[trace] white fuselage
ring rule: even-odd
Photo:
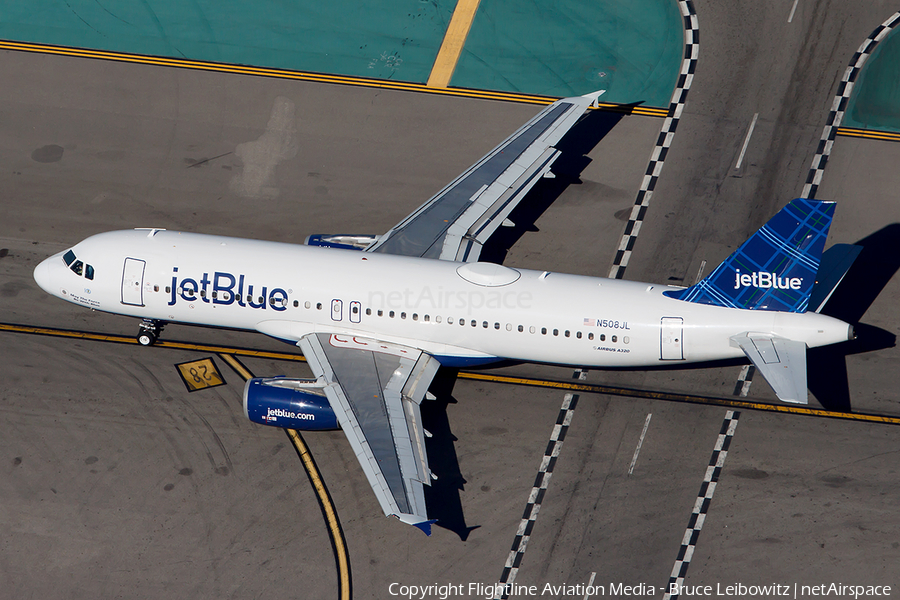
[[[338,333],[337,339],[352,345],[354,337],[388,341],[424,350],[448,365],[474,364],[499,358],[580,366],[633,367],[734,358],[745,356],[728,338],[748,332],[786,337],[814,347],[848,340],[849,325],[818,313],[794,313],[724,308],[681,301],[662,295],[670,286],[516,269],[482,263],[472,264],[160,230],[135,230],[103,233],[84,240],[72,249],[78,260],[93,268],[91,280],[67,267],[61,253],[48,258],[35,270],[35,279],[49,293],[88,308],[147,319],[259,331],[292,343],[313,332]]]

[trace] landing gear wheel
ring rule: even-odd
[[[140,345],[145,346],[150,346],[154,344],[157,338],[152,332],[146,331],[141,331],[137,336],[137,340]]]
[[[139,327],[139,331],[136,337],[138,343],[143,346],[150,346],[154,344],[159,336],[165,323],[163,322],[151,319],[143,319]]]

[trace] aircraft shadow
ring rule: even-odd
[[[554,178],[542,178],[512,212],[508,219],[514,223],[514,227],[500,227],[485,244],[479,257],[480,261],[502,264],[511,247],[527,232],[537,231],[535,224],[537,220],[559,197],[570,184],[580,184],[580,175],[591,161],[586,155],[619,123],[626,113],[592,110],[582,117],[559,142],[556,147],[561,153],[551,168]]]
[[[464,489],[466,482],[461,473],[454,444],[458,440],[451,431],[447,411],[448,406],[457,402],[451,395],[457,376],[458,370],[440,368],[430,387],[430,392],[436,396],[436,400],[424,400],[420,407],[424,428],[433,435],[425,440],[430,469],[439,478],[432,481],[430,486],[425,486],[425,499],[429,517],[436,520],[435,525],[456,533],[462,541],[466,541],[471,531],[478,528],[466,526],[459,492]]]
[[[846,361],[847,356],[896,346],[896,337],[892,332],[859,322],[877,297],[900,268],[900,223],[893,223],[855,243],[863,248],[855,262],[821,312],[854,325],[857,338],[842,344],[817,348],[808,351],[808,387],[825,409],[842,412],[852,412]]]

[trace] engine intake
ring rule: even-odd
[[[247,381],[243,395],[245,415],[253,422],[265,425],[309,431],[335,430],[340,428],[336,417],[324,392],[325,383],[314,380],[275,377],[271,378],[254,378]]]

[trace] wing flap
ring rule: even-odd
[[[807,380],[806,343],[764,334],[748,333],[740,336],[734,336],[730,338],[745,354],[770,385],[780,400],[787,403],[808,404]]]
[[[428,534],[428,522],[423,485],[429,485],[431,480],[425,448],[419,406],[439,366],[433,357],[417,349],[371,340],[318,333],[304,336],[298,343],[316,376],[323,377],[328,385],[323,389],[385,514],[396,516],[406,523],[421,526]]]

